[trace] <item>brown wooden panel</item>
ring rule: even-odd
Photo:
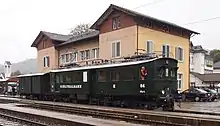
[[[51,39],[50,39],[46,37],[42,37],[42,38],[39,43],[37,47],[37,50],[41,50],[46,48],[50,48],[50,47],[54,46],[54,45]]]
[[[115,17],[120,17],[120,29],[132,26],[134,26],[136,23],[131,16],[128,15],[122,12],[118,11],[113,11],[103,23],[101,24],[100,29],[100,34],[108,32],[114,31],[112,27],[113,20],[111,19]]]

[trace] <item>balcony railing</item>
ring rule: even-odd
[[[162,51],[156,51],[153,53],[146,53],[146,51],[140,49],[138,52],[131,56],[124,56],[119,58],[107,59],[99,59],[101,58],[93,59],[89,59],[81,61],[77,61],[76,63],[76,61],[63,64],[58,67],[61,68],[65,68],[76,67],[89,66],[105,64],[110,64],[126,62],[136,61],[143,60],[151,59],[156,58],[167,57],[174,58],[173,54],[171,53],[162,54]]]
[[[173,54],[174,53],[168,52],[170,53],[164,53],[161,51],[153,51],[153,53],[146,53],[148,52],[144,49],[138,49],[138,52],[135,52],[135,55],[141,55],[146,54],[151,55],[155,55],[159,58],[164,57],[175,58]]]

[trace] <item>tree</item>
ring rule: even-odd
[[[21,72],[18,70],[14,72],[12,72],[11,76],[16,76],[21,75]]]
[[[215,63],[219,61],[220,61],[220,50],[218,49],[214,49],[210,51],[210,56],[213,58],[214,62]]]
[[[71,29],[70,34],[70,35],[77,36],[75,35],[80,35],[86,33],[88,33],[95,30],[90,29],[90,24],[82,23],[84,24],[80,24],[75,27],[76,28]]]

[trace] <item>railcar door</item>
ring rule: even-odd
[[[90,70],[90,77],[89,81],[90,91],[90,96],[93,97],[95,96],[95,88],[97,84],[97,77],[96,70],[94,69],[92,70]]]

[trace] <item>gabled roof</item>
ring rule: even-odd
[[[71,35],[66,35],[54,33],[44,31],[40,31],[40,32],[32,44],[31,47],[36,47],[42,38],[44,36],[45,36],[51,39],[52,40],[59,41],[63,42],[66,41],[72,37]]]
[[[81,35],[73,36],[68,40],[56,46],[61,46],[76,42],[87,39],[89,39],[97,37],[98,39],[99,35],[99,31],[95,30],[96,31],[92,31]]]
[[[205,74],[201,74],[194,72],[190,72],[190,73],[204,82],[220,82],[220,73],[213,73]]]
[[[197,46],[192,46],[190,51],[194,53],[206,53],[204,54],[208,53],[208,51],[204,49],[203,48],[201,45],[195,45]]]
[[[5,61],[5,64],[10,65],[12,65],[10,61]]]
[[[114,10],[120,11],[125,13],[134,17],[138,17],[150,19],[154,21],[161,22],[175,27],[180,28],[181,28],[195,34],[199,34],[199,33],[185,28],[181,26],[177,25],[173,23],[172,23],[162,20],[149,16],[143,14],[138,12],[135,12],[135,11],[124,8],[111,4],[109,7],[101,16],[91,27],[93,29],[94,29],[98,30],[98,26],[103,23]]]
[[[220,69],[220,61],[219,61],[215,63],[214,62],[214,67],[212,68],[216,69]]]

